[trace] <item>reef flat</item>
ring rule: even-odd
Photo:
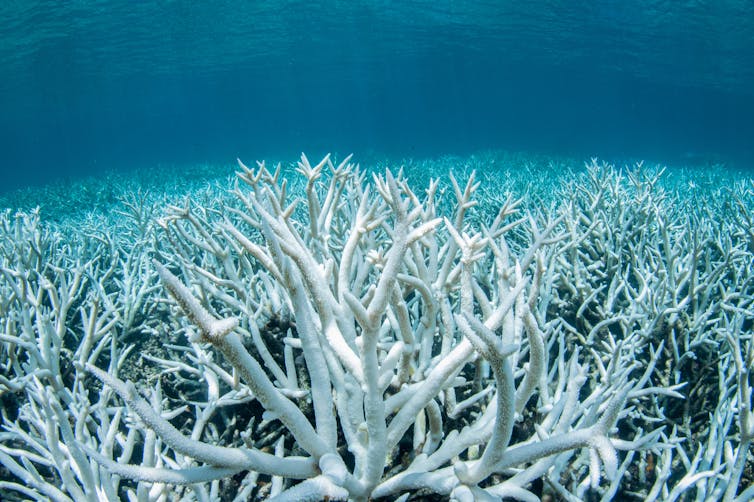
[[[0,219],[0,491],[4,500],[246,500],[253,497],[280,500],[419,500],[437,497],[458,500],[752,499],[754,358],[754,182],[750,174],[722,167],[619,165],[500,152],[483,152],[469,156],[422,160],[370,159],[360,167],[351,156],[328,155],[318,161],[202,166],[124,173],[2,195]]]

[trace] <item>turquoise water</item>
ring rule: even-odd
[[[380,500],[465,500],[472,492],[546,500],[742,500],[754,499],[754,337],[754,4],[747,2],[501,2],[298,2],[6,1],[0,11],[0,500],[61,500],[259,500],[285,490],[292,500],[325,473],[340,498]],[[207,445],[187,448],[178,435],[230,449],[312,457],[304,474],[206,456]],[[291,428],[291,415],[322,429],[330,444],[324,450]],[[497,446],[505,452],[476,485],[468,466]],[[284,410],[253,389],[262,381],[292,404]],[[246,345],[227,358],[225,335]],[[253,376],[239,353],[265,364]],[[377,487],[349,482],[339,467]],[[328,370],[318,366],[318,343]],[[368,319],[374,304],[381,324]],[[379,365],[376,378],[358,381]]]
[[[116,170],[129,172],[163,165],[230,164],[237,157],[295,159],[302,150],[315,157],[329,151],[404,158],[469,153],[485,149],[523,150],[586,158],[597,156],[612,161],[643,158],[665,163],[728,163],[747,168],[754,160],[754,7],[750,2],[579,2],[550,1],[282,2],[114,2],[7,1],[0,4],[0,191]]]

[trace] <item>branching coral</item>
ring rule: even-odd
[[[750,205],[745,191],[732,194],[730,207],[740,208],[727,240],[701,217],[671,211],[674,194],[660,187],[661,173],[631,172],[628,177],[595,163],[561,190],[520,199],[483,189],[472,172],[466,183],[430,181],[424,192],[414,192],[404,172],[367,175],[347,158],[335,166],[328,156],[314,166],[302,155],[298,180],[260,163],[253,169],[243,165],[232,196],[173,205],[155,227],[142,216],[146,195],[126,205],[125,217],[134,212],[129,241],[99,231],[70,247],[42,229],[35,215],[3,218],[2,308],[4,365],[0,388],[15,401],[5,401],[0,439],[0,492],[55,500],[158,499],[169,494],[187,500],[244,499],[254,495],[286,500],[412,498],[427,493],[459,500],[535,500],[547,493],[568,500],[622,496],[673,499],[694,491],[697,497],[746,498],[751,490],[741,489],[754,430],[751,417],[752,311],[751,249],[746,226]],[[719,393],[689,381],[688,360],[714,365]],[[714,413],[707,428],[681,404],[688,391],[704,399],[695,404]],[[718,361],[705,360],[711,346],[723,348]],[[148,373],[137,371],[136,361],[152,366]]]

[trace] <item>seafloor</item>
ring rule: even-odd
[[[371,183],[389,168],[422,202],[432,179],[438,180],[436,212],[449,224],[466,181],[474,175],[473,201],[458,228],[493,229],[501,206],[512,207],[506,217],[524,222],[510,231],[505,252],[520,258],[546,224],[555,221],[551,240],[528,270],[547,269],[530,301],[543,334],[547,369],[530,401],[517,414],[509,445],[525,444],[594,423],[609,404],[592,405],[603,388],[608,395],[633,384],[608,436],[616,440],[618,469],[594,478],[601,464],[582,449],[556,455],[557,460],[537,471],[537,458],[494,472],[478,485],[491,490],[525,474],[537,472],[522,487],[541,499],[707,499],[725,496],[753,497],[754,461],[749,450],[754,434],[751,393],[754,382],[754,179],[751,172],[733,170],[723,165],[661,166],[638,163],[611,165],[597,161],[501,152],[481,152],[471,156],[424,159],[359,158],[362,183]],[[233,370],[212,348],[192,348],[190,323],[175,320],[176,311],[151,262],[183,263],[181,276],[216,313],[259,298],[270,285],[263,282],[231,284],[231,277],[216,277],[224,268],[208,269],[206,256],[227,256],[213,247],[227,237],[226,223],[244,224],[239,194],[249,189],[228,166],[180,166],[116,173],[0,194],[0,344],[0,499],[74,499],[94,488],[100,496],[152,500],[163,494],[170,500],[236,500],[273,495],[296,483],[273,476],[241,472],[213,481],[184,484],[138,483],[124,476],[87,475],[87,467],[97,472],[91,449],[119,462],[177,469],[200,464],[161,442],[117,396],[83,369],[88,362],[144,389],[160,384],[159,409],[180,432],[225,447],[244,444],[283,455],[280,444],[292,445],[290,434],[254,400],[222,379]],[[493,402],[493,378],[480,378],[474,362],[459,372],[458,400],[475,399],[463,412],[442,417],[444,439],[472,426]],[[245,342],[252,355],[284,369],[291,361],[284,353],[297,328],[295,317],[267,311],[258,317],[262,342]],[[548,431],[548,411],[566,391],[570,364],[580,367],[586,382],[570,405],[584,416]],[[306,183],[292,158],[284,160],[279,175],[288,199],[306,198]],[[384,478],[394,477],[418,458],[409,439],[385,462]],[[514,379],[518,387],[529,370],[531,343],[522,338]],[[227,401],[199,428],[209,388]],[[450,496],[429,484],[407,494],[408,500]],[[480,267],[475,297],[495,296]],[[477,447],[463,451],[438,468],[479,457]],[[297,206],[291,212],[303,228],[312,214]],[[350,469],[353,462],[341,431],[338,447]],[[251,228],[249,238],[262,245],[263,228]],[[309,389],[307,370],[300,370],[300,390]],[[219,381],[206,380],[198,369],[207,366]],[[305,398],[299,405],[308,418],[314,413]],[[239,289],[253,287],[256,299],[247,299]],[[480,317],[488,307],[482,301],[474,309]],[[407,293],[410,315],[419,308]],[[242,246],[228,246],[228,254],[243,253]],[[370,265],[380,262],[380,254],[369,254]],[[385,500],[400,495],[385,490]],[[345,156],[332,155],[334,166]],[[337,254],[345,243],[333,242]]]

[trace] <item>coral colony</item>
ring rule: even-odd
[[[241,165],[238,178],[230,192],[209,184],[170,200],[135,191],[125,194],[107,218],[91,214],[68,222],[41,222],[39,210],[2,213],[0,259],[0,490],[3,500],[97,501],[102,500],[435,500],[748,500],[754,498],[752,386],[754,382],[754,183],[715,171],[666,173],[639,165],[623,170],[593,162],[580,171],[520,161],[503,170],[491,155],[470,158],[448,175],[453,161],[371,172],[328,156],[314,166],[303,155],[296,170]]]

